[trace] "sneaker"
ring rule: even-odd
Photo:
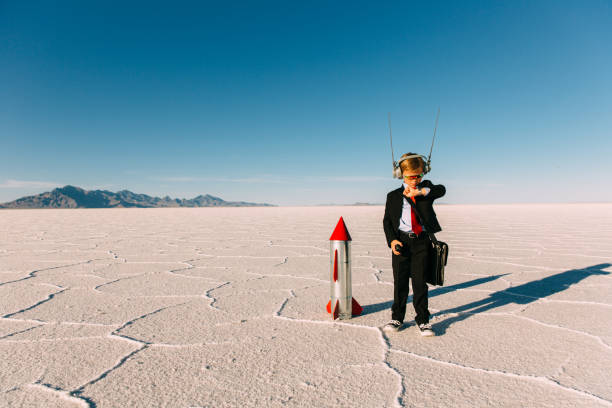
[[[418,327],[422,336],[435,336],[435,334],[430,323],[421,323],[423,324],[419,324]]]
[[[401,322],[397,320],[390,320],[383,328],[384,332],[393,331],[397,332],[400,328],[402,326],[402,322]]]

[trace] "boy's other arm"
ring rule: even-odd
[[[393,224],[390,215],[390,204],[391,200],[388,194],[386,202],[385,209],[383,220],[383,226],[387,242],[389,248],[391,248],[391,242],[395,240],[399,240],[399,237],[397,237],[393,229]]]

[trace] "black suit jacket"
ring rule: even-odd
[[[415,201],[416,209],[421,217],[421,221],[427,231],[434,233],[438,232],[442,230],[439,224],[435,213],[433,209],[433,201],[438,198],[444,196],[446,191],[444,185],[434,185],[430,180],[424,180],[416,187],[421,188],[426,187],[430,188],[430,192],[425,196],[416,196]],[[393,240],[399,240],[399,226],[402,213],[404,195],[403,197],[404,186],[401,187],[388,193],[387,197],[383,222],[383,226],[389,248]],[[406,198],[411,203],[413,201]]]

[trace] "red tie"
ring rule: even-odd
[[[415,234],[419,235],[422,231],[422,227],[418,221],[416,216],[414,207],[412,205],[411,208],[411,217],[412,229]],[[411,199],[415,204],[416,205],[415,197],[411,197]]]

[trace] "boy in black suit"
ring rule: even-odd
[[[404,320],[409,289],[409,278],[412,278],[413,294],[413,304],[416,314],[415,320],[422,336],[433,336],[434,333],[429,322],[428,297],[428,288],[425,276],[431,245],[427,232],[435,233],[441,230],[432,205],[434,200],[445,195],[444,185],[434,185],[430,180],[422,180],[426,164],[422,156],[412,153],[406,153],[400,158],[399,163],[404,182],[401,187],[388,193],[383,221],[383,225],[388,246],[392,249],[392,262],[394,281],[394,302],[392,306],[392,319],[384,327],[384,331],[398,331]],[[420,218],[416,215],[413,207],[418,211]]]

